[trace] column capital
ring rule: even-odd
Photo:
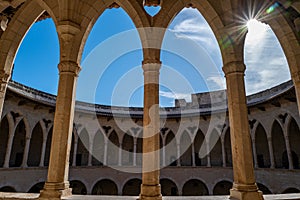
[[[233,73],[244,73],[246,68],[246,67],[243,61],[234,61],[232,62],[227,63],[223,66],[222,70],[224,71],[225,75],[225,76],[230,74]]]
[[[142,63],[142,67],[144,71],[144,72],[151,71],[159,71],[161,67],[162,62],[160,60],[152,59],[145,59]]]
[[[63,61],[59,63],[58,67],[60,74],[63,73],[73,73],[77,76],[78,76],[81,69],[81,68],[78,63],[77,63],[73,61]]]
[[[0,82],[3,83],[8,83],[10,76],[10,74],[3,70],[0,70]]]

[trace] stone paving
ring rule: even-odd
[[[139,197],[129,196],[92,196],[74,195],[74,196],[63,198],[65,200],[135,200]],[[1,193],[0,191],[0,200],[30,200],[37,199],[39,195],[39,194],[18,193]],[[179,196],[181,197],[163,197],[163,200],[227,200],[230,198],[227,196],[205,196],[189,197],[185,197]],[[265,195],[264,198],[266,200],[300,200],[300,193],[298,194],[290,194],[270,195]]]

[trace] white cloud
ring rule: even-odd
[[[210,87],[209,88],[209,89],[214,90],[221,90],[226,89],[226,82],[224,77],[222,76],[212,76],[208,78],[207,79],[208,83]]]
[[[260,23],[261,27],[259,32],[251,31],[248,33],[245,44],[245,63],[247,68],[245,80],[246,84],[246,90],[247,94],[252,94],[275,86],[290,79],[290,76],[288,68],[288,64],[285,56],[277,39],[275,35],[269,26],[265,24]]]
[[[190,94],[180,93],[169,92],[163,91],[159,91],[159,94],[160,96],[172,99],[184,99],[189,102],[191,101],[191,94],[189,93]]]

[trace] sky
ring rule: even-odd
[[[141,44],[134,24],[122,8],[106,10],[97,21],[92,30],[85,46],[81,63],[82,69],[78,79],[77,100],[107,105],[143,107],[143,72],[141,66],[142,58]],[[164,107],[174,106],[174,98],[184,99],[191,101],[191,94],[195,93],[225,89],[225,79],[222,70],[222,60],[220,50],[214,34],[202,15],[195,9],[185,7],[175,18],[168,28],[163,42],[161,58],[162,64],[160,75],[160,105]],[[12,79],[33,88],[53,94],[57,94],[58,81],[59,43],[52,19],[47,19],[34,24],[28,32],[21,45],[15,59]],[[261,91],[277,85],[290,79],[287,61],[280,45],[274,33],[268,25],[252,20],[248,25],[248,31],[245,44],[245,63],[247,68],[245,78],[247,95]],[[158,10],[153,9],[149,11],[155,14]]]

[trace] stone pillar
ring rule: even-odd
[[[26,141],[24,151],[23,158],[22,162],[21,167],[26,168],[27,166],[28,157],[30,144],[31,138],[26,136]]]
[[[8,83],[8,82],[10,78],[10,74],[7,73],[3,70],[1,70],[0,73],[0,118],[2,115],[3,107],[5,98],[6,90]]]
[[[119,143],[118,159],[118,166],[122,166],[122,150],[123,146],[122,143]]]
[[[143,60],[144,80],[144,106],[143,129],[143,147],[142,176],[142,180],[141,191],[139,199],[142,200],[160,200],[162,199],[160,183],[160,150],[159,152],[160,146],[160,127],[159,104],[159,71],[162,63],[158,60]]]
[[[68,174],[69,172],[69,158],[72,139],[73,122],[74,116],[75,98],[77,78],[80,70],[80,66],[75,62],[69,61],[63,61],[58,65],[59,71],[59,80],[58,93],[56,103],[56,109],[55,114],[51,148],[49,168],[48,169],[48,176],[43,190],[42,190],[39,198],[44,200],[49,199],[53,200],[57,199],[61,199],[61,197],[71,195],[71,188],[69,188]]]
[[[78,136],[77,136],[75,137],[74,138],[74,143],[73,154],[73,158],[71,158],[72,160],[72,165],[73,167],[76,166],[76,160],[78,145]],[[75,134],[77,134],[76,132]]]
[[[249,126],[248,121],[248,115],[247,110],[245,89],[244,80],[244,76],[245,66],[243,62],[236,62],[227,63],[223,68],[226,78],[228,101],[228,105],[230,125],[232,150],[234,183],[233,187],[230,191],[230,197],[235,198],[241,200],[262,200],[263,198],[262,193],[258,189],[256,183],[254,174],[253,159]]]
[[[192,142],[192,147],[191,145],[192,149],[192,166],[196,166],[195,157],[195,149],[194,142]]]
[[[177,165],[178,167],[181,166],[181,160],[180,147],[180,143],[177,143]]]
[[[90,140],[89,144],[89,148],[88,153],[89,153],[88,158],[88,166],[92,166],[92,158],[93,146],[93,142],[95,141],[91,140]]]
[[[46,149],[47,137],[43,138],[42,148],[40,161],[39,166],[40,167],[44,167],[45,153]]]
[[[275,168],[275,164],[274,153],[272,139],[272,137],[269,137],[267,138],[268,142],[269,152],[270,156],[270,160],[271,164],[270,168],[273,169]]]
[[[256,145],[255,138],[252,138],[252,147],[253,151],[254,165],[255,168],[258,168],[257,153],[256,149]]]
[[[222,149],[222,153],[223,167],[224,167],[228,166],[226,164],[226,157],[225,144],[224,139],[221,139]]]
[[[134,143],[133,158],[133,166],[134,166],[138,165],[136,164],[137,156],[137,138],[134,138]]]
[[[289,166],[289,170],[295,169],[294,168],[293,163],[291,150],[290,146],[289,137],[288,138],[287,134],[285,134],[285,141],[287,152]]]
[[[106,136],[104,139],[104,156],[103,165],[106,166],[107,164],[107,153],[108,143],[108,139]]]
[[[9,132],[10,130],[7,144],[5,158],[3,168],[9,168],[10,157],[11,155],[12,147],[14,136],[15,128],[16,128],[15,126],[13,130],[12,130],[9,129]]]

